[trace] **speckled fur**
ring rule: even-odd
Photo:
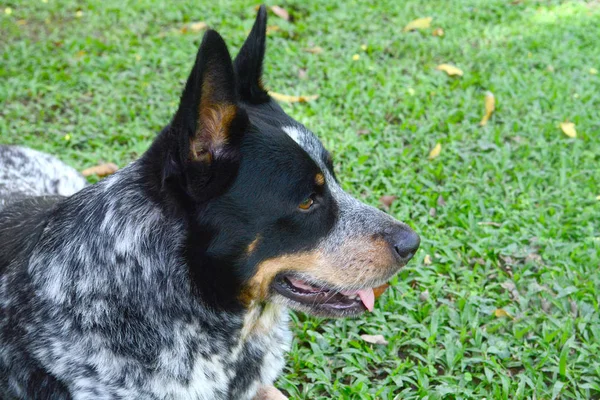
[[[53,195],[70,196],[86,186],[86,179],[75,170],[51,155],[28,148],[17,146],[0,145],[0,211],[7,203],[26,197],[44,195]]]
[[[271,384],[283,367],[283,355],[292,340],[287,325],[287,314],[283,308],[270,309],[267,330],[246,332],[245,326],[259,323],[264,314],[260,308],[244,314],[215,312],[203,306],[194,298],[179,249],[182,245],[183,223],[166,217],[158,206],[149,201],[139,183],[138,164],[134,163],[113,176],[66,199],[54,198],[37,199],[7,207],[0,216],[0,239],[5,249],[0,257],[2,272],[0,295],[3,316],[0,320],[0,399],[33,398],[25,384],[43,375],[53,399],[251,399],[259,386]],[[34,232],[33,237],[20,234],[25,227]],[[15,258],[11,261],[2,258],[9,254]]]

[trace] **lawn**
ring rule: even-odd
[[[287,0],[281,4],[293,17],[291,23],[270,13],[270,30],[264,81],[272,91],[290,95],[320,95],[314,102],[282,105],[290,114],[316,132],[334,154],[339,177],[348,191],[376,207],[381,196],[397,196],[388,212],[411,225],[423,238],[416,259],[395,278],[373,313],[354,320],[321,320],[296,314],[292,320],[296,339],[278,386],[295,399],[600,399],[600,36],[600,1],[420,0],[389,0],[354,2],[343,0]],[[79,170],[106,160],[123,166],[140,155],[173,113],[202,35],[188,24],[202,21],[221,32],[235,55],[253,23],[256,3],[240,1],[8,0],[0,8],[0,142],[22,144],[56,154]],[[480,126],[486,90],[496,95],[496,111],[486,126]],[[433,17],[430,28],[404,33],[405,25],[419,17]],[[435,67],[444,62],[459,67],[465,74],[453,78]],[[390,343],[376,346],[362,340],[360,334],[382,335]],[[561,131],[560,122],[575,122],[577,138],[570,138]],[[428,155],[438,142],[442,148],[433,160]],[[320,46],[322,53],[305,51]]]

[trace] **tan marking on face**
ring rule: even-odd
[[[260,234],[258,235],[257,235],[255,239],[248,245],[247,250],[247,254],[249,255],[253,253],[260,241],[262,237]]]
[[[400,266],[397,262],[388,243],[382,238],[356,238],[348,241],[338,248],[332,251],[326,251],[322,249],[302,253],[285,255],[265,260],[257,265],[257,271],[243,289],[241,298],[246,305],[256,301],[265,301],[269,295],[269,290],[274,278],[281,273],[298,273],[309,278],[341,288],[362,287],[366,282],[386,280],[395,273]]]
[[[321,173],[317,173],[315,177],[315,181],[317,185],[322,186],[325,184],[325,178],[323,174]]]

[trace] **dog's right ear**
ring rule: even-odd
[[[241,99],[246,102],[254,104],[259,104],[268,102],[270,98],[267,92],[263,87],[262,82],[263,62],[265,54],[266,44],[267,12],[265,6],[261,5],[252,29],[248,37],[244,43],[237,56],[234,63],[237,81],[238,93]]]
[[[222,37],[215,31],[209,30],[205,35],[198,51],[195,63],[180,100],[179,107],[170,125],[169,134],[170,156],[163,175],[163,181],[175,178],[181,183],[185,191],[198,201],[217,195],[230,183],[237,172],[240,158],[239,149],[242,137],[249,123],[247,113],[238,106],[234,72],[231,58]]]

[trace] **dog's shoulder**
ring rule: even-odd
[[[0,275],[3,274],[10,264],[22,264],[27,256],[33,249],[37,243],[45,225],[49,214],[55,206],[63,197],[59,196],[42,196],[36,197],[26,198],[11,204],[0,212],[0,247],[3,249],[0,253]]]

